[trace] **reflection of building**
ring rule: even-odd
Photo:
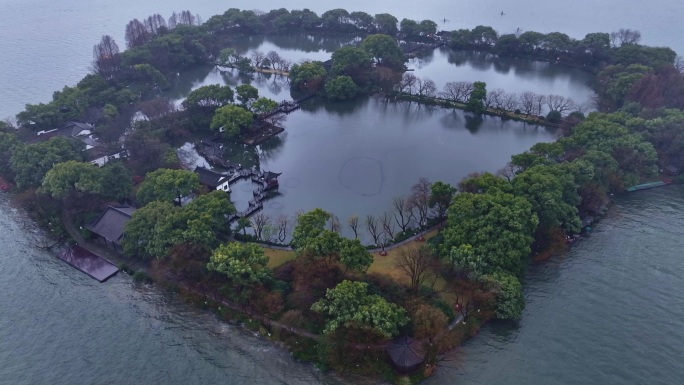
[[[212,190],[221,190],[226,192],[230,192],[229,181],[229,176],[228,176],[199,166],[195,168],[194,172],[198,174],[199,178],[200,184],[207,187]]]
[[[118,207],[108,206],[107,208],[94,223],[86,227],[96,236],[97,241],[110,247],[118,251],[122,251],[121,241],[124,236],[124,226],[131,220],[132,216],[136,209],[131,207]]]

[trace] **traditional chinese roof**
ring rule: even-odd
[[[410,371],[415,369],[424,361],[426,353],[418,341],[407,336],[403,336],[393,340],[386,349],[393,363],[398,370],[403,371]]]
[[[276,178],[282,174],[283,173],[277,173],[269,171],[265,171],[263,174],[263,178],[266,182],[267,181],[274,179],[278,179]]]
[[[195,168],[194,172],[198,174],[199,178],[201,184],[204,185],[216,188],[227,180],[228,176],[199,166]]]
[[[107,208],[93,224],[88,227],[92,232],[112,242],[117,243],[122,239],[125,225],[131,220],[132,216],[136,209],[131,207],[118,207],[108,206]]]

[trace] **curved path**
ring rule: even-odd
[[[439,223],[435,225],[427,228],[414,235],[396,243],[391,244],[385,247],[384,248],[385,251],[389,251],[407,244],[418,239],[428,233],[439,228],[443,224]],[[294,248],[288,245],[276,245],[260,243],[256,243],[264,248],[268,248],[276,250],[287,251],[294,251]],[[380,253],[383,249],[382,247],[375,247],[377,248],[367,249],[368,252],[373,253]]]
[[[205,290],[198,285],[192,285],[182,282],[176,282],[179,288],[213,301],[239,313],[244,314],[270,327],[276,327],[301,337],[318,341],[323,339],[322,335],[288,325],[254,312],[247,308],[227,300],[223,298],[215,292]],[[149,275],[151,266],[137,260],[125,258],[112,250],[85,240],[78,229],[73,224],[72,219],[64,209],[61,216],[64,227],[77,244],[90,252],[103,258],[116,265],[123,263],[138,271],[142,271]],[[386,348],[389,342],[373,344],[351,344],[350,347],[360,350],[382,350]],[[440,225],[436,225],[392,246],[392,248],[398,247],[410,242]],[[463,314],[459,314],[442,333],[447,333],[464,320]],[[280,248],[286,250],[293,250],[289,246]],[[390,251],[390,246],[384,249]],[[426,338],[424,342],[429,342]]]

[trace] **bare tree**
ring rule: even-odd
[[[94,46],[93,53],[93,68],[96,73],[109,80],[121,71],[121,57],[118,46],[113,38],[108,35],[104,35],[99,43]]]
[[[456,102],[465,103],[469,97],[471,92],[474,88],[474,83],[470,82],[449,82],[445,84],[444,91],[440,94],[444,98]]]
[[[341,224],[338,217],[334,214],[331,214],[330,221],[330,230],[334,232],[339,232],[341,229]]]
[[[536,115],[541,115],[542,111],[547,99],[547,96],[545,95],[540,94],[536,94],[534,100],[534,107],[533,114]]]
[[[173,114],[176,110],[176,106],[170,99],[166,98],[155,98],[138,103],[137,109],[149,119],[152,120],[159,118],[167,117]]]
[[[287,235],[287,231],[289,220],[287,216],[283,214],[281,214],[276,220],[276,224],[278,232],[278,239],[281,244],[285,241]]]
[[[389,213],[385,212],[381,218],[380,216],[380,221],[382,225],[383,232],[391,239],[394,239],[395,228],[394,223],[392,219],[393,216]]]
[[[263,213],[259,213],[255,215],[251,219],[253,230],[254,228],[255,235],[258,240],[262,240],[262,234],[265,227],[270,224],[270,217],[269,217]]]
[[[151,40],[151,35],[145,25],[140,21],[137,18],[132,20],[126,25],[125,32],[125,39],[127,48],[131,48],[140,46],[146,43]]]
[[[409,94],[413,94],[417,80],[417,77],[413,74],[408,72],[403,74],[401,81],[398,84],[399,92],[404,93],[408,92]]]
[[[641,33],[637,30],[625,29],[621,29],[617,31],[610,34],[611,45],[614,47],[619,47],[625,44],[637,44],[641,39]]]
[[[280,67],[282,59],[279,54],[275,51],[269,51],[266,55],[266,59],[268,59],[273,70],[275,71]]]
[[[523,113],[527,115],[532,115],[535,107],[535,98],[536,94],[530,91],[526,91],[519,96],[519,106]]]
[[[287,120],[287,116],[288,115],[283,112],[276,112],[265,118],[264,120],[272,126],[276,126],[276,127],[281,125]]]
[[[512,181],[515,176],[520,170],[520,168],[510,162],[508,162],[503,168],[498,171],[497,171],[496,175],[501,177],[504,178],[510,182]]]
[[[392,202],[393,216],[397,224],[403,233],[406,231],[410,221],[412,214],[411,202],[402,197],[395,197]],[[392,232],[388,231],[385,227],[383,222],[383,227],[388,233],[392,234]]]
[[[488,105],[487,107],[493,107],[497,109],[503,109],[503,107],[505,91],[500,88],[489,91],[487,94],[486,101]]]
[[[435,84],[432,80],[425,78],[416,78],[416,91],[419,97],[434,97],[437,89]]]
[[[502,96],[502,108],[507,111],[514,111],[518,108],[519,104],[519,99],[517,94],[515,93],[507,93]]]
[[[266,57],[266,55],[261,51],[255,50],[250,52],[250,54],[254,67],[259,68]]]
[[[378,219],[372,215],[367,215],[365,221],[365,225],[372,239],[374,244],[377,245],[382,231],[378,222]]]
[[[414,291],[417,291],[423,284],[426,280],[435,274],[431,268],[433,258],[427,247],[423,246],[420,247],[412,246],[399,248],[399,257],[395,265],[408,277],[411,282],[411,286]]]
[[[156,36],[161,34],[164,30],[168,29],[166,21],[160,14],[155,14],[150,16],[144,20],[144,24],[149,33]]]
[[[358,233],[359,219],[358,215],[354,214],[348,218],[348,224],[349,226],[352,230],[354,234],[354,238],[358,240]]]
[[[486,94],[484,99],[483,100],[483,104],[485,108],[485,109],[489,109],[493,107],[494,106],[496,97],[495,98],[494,93],[496,93],[496,89],[495,91],[491,91]]]
[[[575,105],[574,101],[570,98],[558,95],[549,95],[546,99],[546,104],[550,111],[556,111],[563,115],[574,107]]]
[[[291,61],[281,57],[280,66],[281,71],[289,72],[290,69],[293,63]]]
[[[412,192],[410,198],[412,205],[418,212],[418,220],[421,227],[426,224],[429,210],[429,200],[431,192],[431,183],[427,178],[421,177],[417,183],[412,186],[411,190]]]
[[[175,28],[178,25],[198,25],[202,23],[198,15],[193,15],[188,9],[179,13],[173,12],[171,16],[169,17],[168,22],[168,28],[171,29]]]
[[[589,101],[585,101],[585,102],[577,104],[575,104],[575,111],[579,112],[584,115],[585,114],[588,112],[591,107],[592,103]]]
[[[682,74],[684,74],[684,58],[681,56],[677,56],[673,65],[675,69],[681,73]]]
[[[195,15],[193,15],[189,10],[185,10],[180,13],[179,23],[178,21],[177,24],[189,25],[190,26],[195,25],[199,25],[199,18]]]
[[[263,240],[267,242],[273,242],[274,238],[276,235],[278,230],[277,227],[269,224],[264,226],[263,231]]]

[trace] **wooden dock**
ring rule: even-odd
[[[116,266],[102,258],[77,245],[68,249],[57,255],[60,259],[66,262],[73,267],[85,273],[91,277],[101,282],[105,281],[116,274],[119,270]]]

